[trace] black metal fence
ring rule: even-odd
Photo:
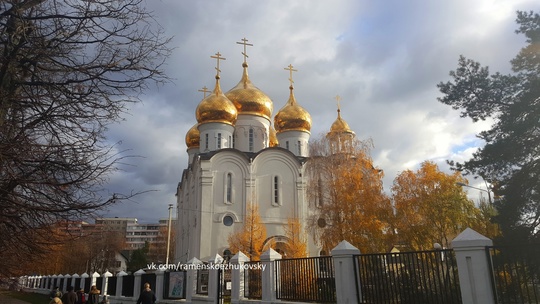
[[[85,277],[84,284],[84,289],[87,294],[90,291],[91,277],[87,277],[86,279]]]
[[[508,247],[496,246],[487,247],[488,258],[491,262],[494,295],[497,303],[502,304],[527,303],[540,303],[540,244],[525,245]]]
[[[225,267],[224,269],[220,269],[219,272],[219,279],[220,285],[219,287],[222,300],[223,299],[227,302],[228,299],[230,303],[232,284],[231,280],[232,278],[232,272],[230,268],[231,267]]]
[[[262,262],[258,261],[251,262],[246,262],[245,264],[246,266],[244,274],[244,297],[250,299],[262,299],[262,271],[258,265]]]
[[[385,303],[437,304],[458,304],[462,303],[455,256],[452,250],[437,250],[433,251],[426,251],[355,255],[357,282],[359,282],[358,303]]]
[[[145,273],[141,275],[141,280],[140,284],[139,289],[141,292],[144,288],[144,284],[149,283],[151,289],[155,290],[156,286],[156,277],[155,273]]]
[[[110,277],[109,277],[107,281],[107,294],[112,296],[116,295],[116,289],[117,281],[118,277],[114,276]]]
[[[125,297],[132,297],[134,294],[134,275],[127,275],[122,277],[123,282],[122,283],[122,290],[121,295]]]
[[[102,289],[103,283],[103,277],[98,277],[96,278],[96,282],[95,284],[97,289],[100,290]],[[102,290],[101,292],[103,292]]]
[[[308,302],[329,303],[336,303],[335,283],[332,257],[317,257],[275,260],[276,295],[277,299],[284,300]]]

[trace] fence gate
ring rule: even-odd
[[[231,303],[231,289],[232,285],[231,280],[231,270],[229,267],[225,267],[218,270],[217,299],[217,303],[222,304],[226,304]]]

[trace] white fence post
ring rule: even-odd
[[[67,291],[67,287],[70,286],[68,281],[71,281],[71,275],[67,274],[63,276],[64,280],[63,281],[63,286],[62,293],[65,293]]]
[[[89,279],[89,275],[86,272],[81,275],[80,288],[83,289],[85,288],[85,281]],[[90,291],[88,290],[83,290],[87,293]]]
[[[52,283],[51,284],[50,288],[51,290],[55,288],[56,287],[61,287],[57,285],[60,283],[57,280],[57,275],[55,274],[51,276]]]
[[[75,286],[76,282],[76,279],[80,277],[77,273],[76,273],[72,275],[71,287],[72,286],[74,287],[74,291],[77,292],[79,290],[79,286]]]
[[[134,278],[133,295],[133,299],[137,300],[139,297],[141,290],[141,285],[142,275],[145,274],[145,271],[141,269],[140,269],[134,273]]]
[[[262,299],[261,303],[273,303],[276,299],[275,273],[275,265],[274,261],[283,257],[273,249],[271,248],[265,252],[261,255],[260,259],[263,265],[262,276]]]
[[[121,271],[115,276],[117,276],[116,289],[116,297],[120,297],[122,296],[123,282],[123,277],[127,275],[127,273],[123,271]]]
[[[96,285],[97,279],[99,276],[100,278],[100,274],[96,272],[95,272],[91,275],[90,280],[91,278],[90,285],[91,286],[92,286]],[[95,287],[98,288],[98,286]]]
[[[208,301],[212,303],[214,303],[219,296],[217,293],[218,285],[222,282],[218,282],[218,277],[219,267],[223,261],[224,259],[218,254],[216,254],[216,256],[210,260],[208,262],[210,266],[214,265],[218,265],[215,267],[210,267],[209,271],[208,284]]]
[[[186,265],[190,265],[192,266],[188,266],[186,282],[186,301],[187,303],[191,303],[193,295],[196,294],[197,282],[196,284],[197,276],[197,265],[200,265],[204,263],[195,257],[188,261]]]
[[[244,290],[246,286],[244,279],[244,275],[245,271],[243,267],[245,262],[249,261],[249,257],[240,251],[231,258],[230,262],[233,267],[231,271],[231,302],[234,304],[240,303],[240,301],[245,299],[244,294]]]
[[[155,273],[156,277],[156,281],[155,292],[156,299],[157,301],[161,301],[164,297],[164,271],[158,269]]]
[[[457,262],[460,286],[462,298],[462,302],[466,304],[494,304],[495,300],[493,295],[491,275],[491,264],[486,253],[486,246],[493,246],[492,240],[469,228],[467,228],[452,241],[451,245],[455,253]]]
[[[353,303],[357,303],[357,291],[360,298],[361,298],[360,284],[356,281],[355,272],[355,265],[353,255],[360,254],[359,250],[348,242],[346,241],[341,241],[335,248],[331,250],[331,253],[334,265],[335,277],[336,293],[337,303],[344,304]]]
[[[101,276],[103,277],[101,289],[101,294],[105,296],[106,295],[108,295],[108,283],[109,277],[112,277],[112,273],[111,273],[108,271],[107,271]]]

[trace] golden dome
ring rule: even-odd
[[[266,94],[253,85],[249,78],[247,69],[248,65],[245,61],[242,65],[244,69],[242,78],[239,83],[225,94],[227,98],[233,102],[239,114],[247,114],[261,116],[270,120],[273,112],[273,102]]]
[[[338,112],[338,116],[337,118],[331,126],[329,134],[330,133],[345,133],[354,134],[354,131],[351,130],[348,124],[345,120],[341,118],[340,111],[339,107],[337,111]]]
[[[199,147],[200,143],[200,133],[198,129],[198,125],[197,123],[191,127],[186,134],[185,139],[186,144],[188,148],[195,148]]]
[[[276,131],[273,126],[270,126],[269,131],[269,147],[274,147],[278,146],[278,141]]]
[[[278,112],[274,118],[274,125],[277,132],[280,133],[286,131],[299,131],[310,132],[311,126],[311,118],[309,113],[305,109],[298,105],[295,99],[293,92],[293,87],[291,84],[290,89],[290,96],[288,101],[286,105]]]
[[[216,76],[216,86],[213,92],[201,101],[196,110],[196,119],[199,124],[205,123],[216,122],[232,125],[236,122],[237,116],[237,110],[233,103],[222,93],[219,82],[219,76]]]

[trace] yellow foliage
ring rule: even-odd
[[[288,239],[285,252],[286,252],[288,258],[296,258],[307,257],[307,240],[306,235],[302,228],[302,224],[300,222],[298,218],[288,218],[287,223],[284,228],[285,233],[285,237]]]
[[[258,207],[256,204],[250,204],[247,209],[245,217],[244,224],[241,229],[229,235],[228,239],[229,247],[232,253],[236,254],[239,251],[241,251],[249,256],[252,262],[260,259],[260,256],[264,248],[264,243],[266,239],[266,229],[264,224],[262,223]]]
[[[395,224],[400,242],[404,243],[414,250],[425,250],[432,249],[434,243],[439,243],[448,248],[451,240],[466,228],[476,224],[479,212],[472,201],[468,199],[462,187],[457,184],[466,182],[459,172],[448,174],[441,172],[435,163],[426,160],[417,172],[409,170],[404,171],[397,176],[392,187],[393,198],[396,211],[396,220]]]
[[[393,212],[390,199],[384,194],[382,181],[383,171],[375,167],[370,156],[371,143],[354,140],[347,142],[347,151],[337,154],[326,148],[331,145],[325,138],[313,143],[311,153],[312,157],[308,164],[307,172],[310,181],[308,185],[308,199],[314,206],[315,214],[310,220],[309,227],[315,238],[327,253],[344,239],[358,248],[364,253],[385,251],[391,243],[392,230],[389,224]]]

